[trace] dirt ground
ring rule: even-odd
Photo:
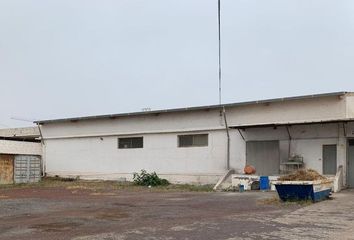
[[[238,193],[207,192],[208,188],[171,187],[159,189],[139,188],[128,186],[121,186],[114,183],[90,183],[78,184],[69,182],[64,184],[41,184],[29,186],[5,187],[0,188],[0,239],[27,239],[59,239],[87,240],[100,239],[111,240],[146,239],[152,240],[163,239],[171,240],[178,239],[225,239],[229,240],[248,239],[354,239],[354,192],[347,191],[334,195],[335,199],[315,204],[282,204],[275,201],[275,193],[250,192]]]

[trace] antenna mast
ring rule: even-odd
[[[30,122],[32,123],[37,120],[32,119],[30,119],[19,117],[11,117],[11,120],[13,120],[25,122]]]
[[[218,74],[219,86],[219,103],[221,106],[222,100],[222,87],[221,82],[222,78],[221,65],[221,0],[218,0],[218,66],[219,70]]]

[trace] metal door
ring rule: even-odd
[[[337,146],[335,145],[323,145],[323,157],[322,155],[323,163],[323,174],[326,175],[336,175],[337,169]]]
[[[348,141],[348,179],[347,183],[349,187],[353,188],[354,186],[354,139]]]
[[[0,154],[0,184],[12,184],[14,179],[14,156],[12,155]]]
[[[14,176],[15,183],[29,183],[36,182],[40,181],[41,177],[41,161],[40,157],[36,156],[24,155],[17,155],[15,158],[15,178]]]
[[[254,166],[258,175],[266,175],[266,176],[279,174],[280,164],[279,141],[248,141],[246,144],[246,160],[247,164]]]

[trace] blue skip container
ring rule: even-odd
[[[322,183],[318,181],[285,181],[283,182],[279,182],[275,184],[276,189],[281,200],[284,201],[292,201],[311,200],[314,202],[318,202],[323,200],[328,199],[331,193],[331,188],[326,184]]]
[[[264,190],[262,191],[268,190],[270,189],[269,178],[268,176],[261,176],[260,179],[260,190]]]

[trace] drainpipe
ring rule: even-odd
[[[228,125],[226,115],[226,111],[224,105],[223,108],[223,115],[225,123],[225,127],[227,135],[227,162],[226,167],[227,165],[227,170],[230,170],[230,137]]]
[[[291,152],[291,147],[292,137],[290,133],[289,127],[290,126],[286,125],[286,129],[288,134],[289,139],[288,148],[288,160],[289,160]]]
[[[41,141],[42,147],[43,145],[42,152],[42,177],[45,177],[46,173],[46,167],[44,155],[44,144],[45,146],[44,140],[40,126],[40,125],[38,122],[37,125],[40,135]]]
[[[38,122],[37,125],[41,139],[42,146],[43,145],[44,145],[43,137],[42,132],[40,126],[40,125]]]

